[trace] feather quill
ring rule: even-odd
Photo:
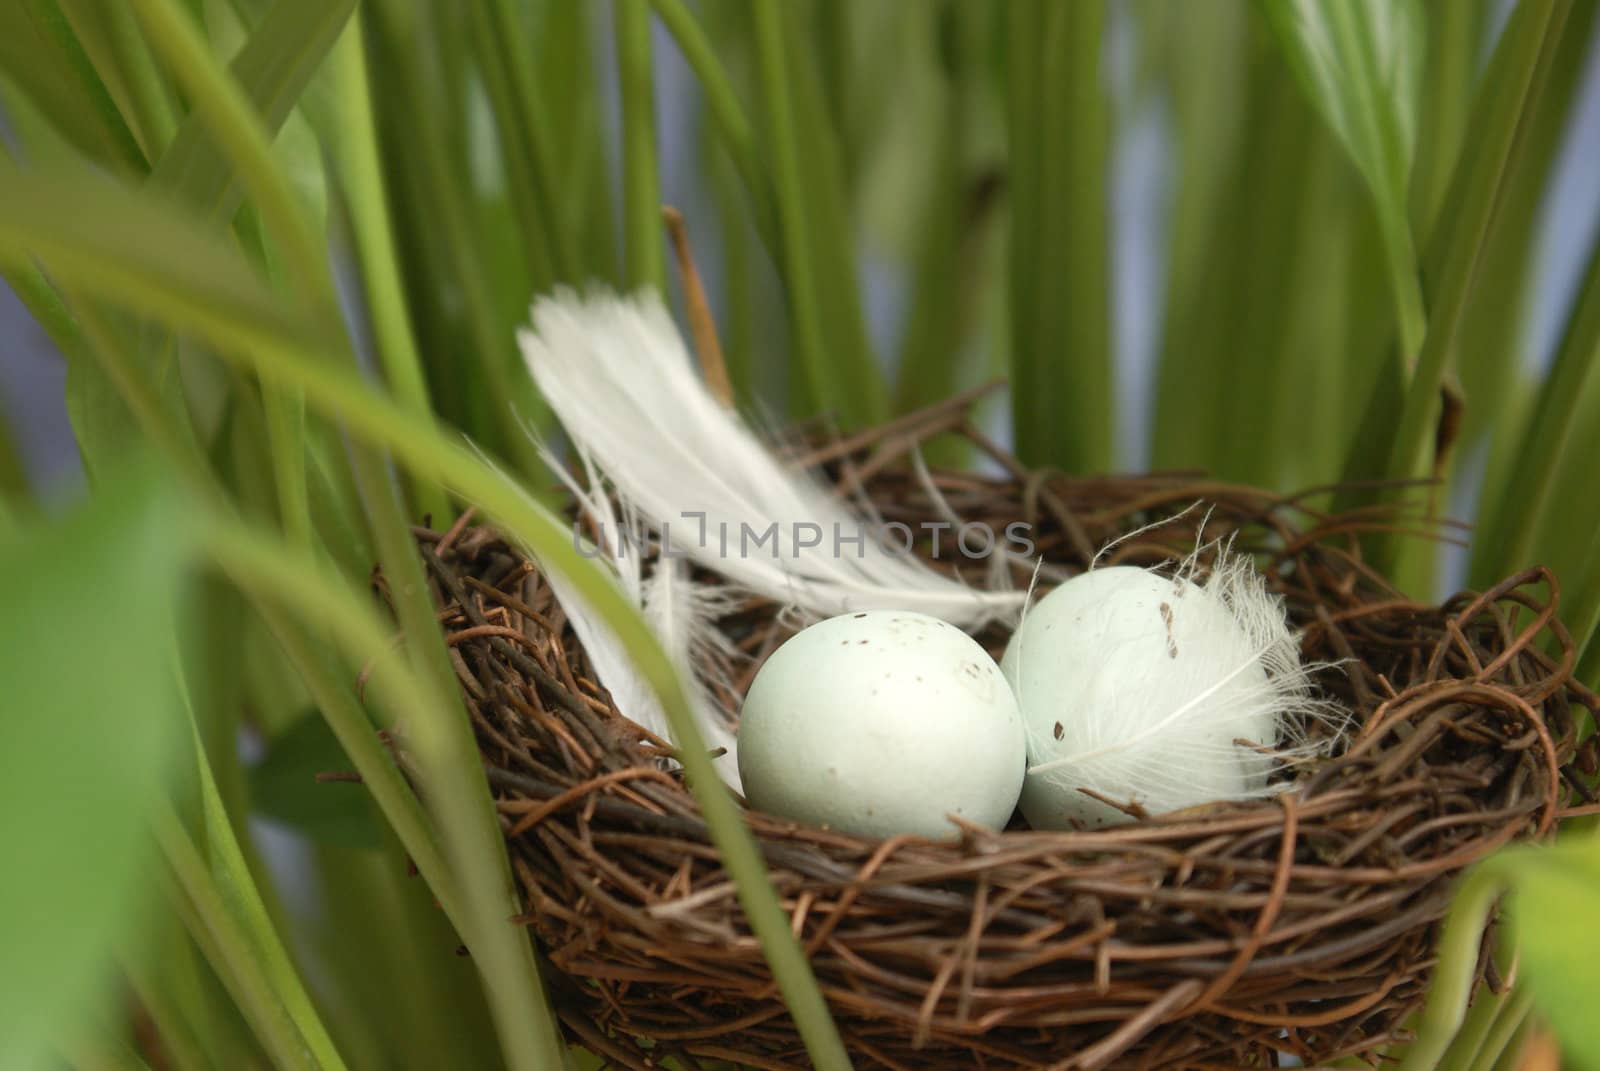
[[[901,609],[923,612],[967,628],[1017,617],[1025,600],[1021,591],[980,591],[880,542],[874,526],[818,486],[808,475],[780,462],[738,416],[719,404],[704,387],[670,315],[654,293],[622,298],[611,293],[562,291],[534,302],[531,327],[518,333],[523,356],[542,393],[579,449],[590,457],[632,510],[660,533],[665,545],[743,588],[810,615],[826,616],[867,609]]]

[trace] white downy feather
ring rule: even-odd
[[[531,328],[518,333],[523,355],[544,396],[577,446],[589,455],[631,508],[663,535],[674,554],[685,554],[738,586],[811,615],[827,616],[865,609],[902,609],[922,612],[971,629],[996,619],[1014,619],[1024,601],[1023,592],[980,592],[880,543],[872,526],[817,486],[808,476],[780,462],[741,419],[714,399],[702,384],[678,330],[658,297],[650,293],[625,298],[601,291],[584,295],[565,289],[533,304]]]
[[[736,745],[729,713],[721,709],[697,668],[718,662],[701,656],[714,652],[724,664],[732,656],[729,643],[713,623],[727,605],[727,595],[719,589],[693,584],[680,560],[657,560],[648,578],[644,569],[645,538],[638,521],[619,518],[588,455],[580,450],[588,487],[582,486],[541,443],[540,453],[547,466],[564,482],[583,511],[594,521],[604,541],[594,552],[609,565],[625,595],[643,613],[681,678],[707,747],[727,749],[713,763],[719,774],[734,790],[742,790],[737,764]],[[565,579],[553,571],[548,578],[599,678],[622,714],[664,740],[675,740],[661,704],[611,630]]]
[[[1145,604],[1123,602],[1124,616],[1114,617],[1108,600],[1078,611],[1077,649],[1094,653],[1077,661],[1082,669],[1066,669],[1060,650],[1023,648],[1025,631],[1034,643],[1048,642],[1027,614],[1005,662],[1028,722],[1030,768],[1022,807],[1037,827],[1065,828],[1062,821],[1106,822],[1122,818],[1112,807],[1078,795],[1081,789],[1158,814],[1214,799],[1264,796],[1285,787],[1267,776],[1277,764],[1291,764],[1333,749],[1345,728],[1346,711],[1314,689],[1312,674],[1328,664],[1301,662],[1299,639],[1288,622],[1282,600],[1271,593],[1252,560],[1223,541],[1205,579],[1196,579],[1203,547],[1182,562],[1169,584],[1173,608],[1161,604],[1172,660],[1183,646],[1188,662],[1145,657],[1147,628],[1128,626]],[[1145,660],[1132,672],[1123,651]],[[1311,734],[1312,723],[1322,723],[1329,731]],[[1052,680],[1063,686],[1039,690]],[[1166,706],[1176,694],[1186,700]]]

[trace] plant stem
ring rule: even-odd
[[[1526,986],[1520,986],[1510,994],[1510,999],[1502,1003],[1490,1029],[1470,1062],[1464,1065],[1464,1071],[1492,1071],[1501,1066],[1502,1059],[1508,1052],[1514,1054],[1526,1040],[1526,1032],[1532,1007],[1532,1000]]]

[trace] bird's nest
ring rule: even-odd
[[[1104,561],[1153,564],[1190,554],[1201,525],[1254,555],[1303,633],[1306,658],[1335,664],[1317,682],[1355,715],[1347,747],[1303,770],[1277,797],[1211,806],[1091,832],[971,831],[959,842],[863,839],[751,812],[746,818],[856,1066],[913,1069],[1274,1067],[1285,1052],[1313,1065],[1395,1044],[1428,986],[1438,925],[1460,871],[1511,841],[1548,836],[1567,810],[1586,801],[1578,730],[1596,699],[1571,681],[1572,644],[1555,614],[1556,582],[1538,568],[1434,607],[1403,598],[1362,559],[1359,540],[1395,514],[1318,512],[1316,495],[1288,498],[1185,474],[1082,479],[1025,470],[949,412],[816,449],[810,457],[847,490],[864,491],[885,521],[1028,522],[1040,556],[1060,572],[1081,572],[1102,545],[1168,516],[1177,519],[1119,544]],[[693,797],[666,757],[672,748],[617,713],[540,571],[491,529],[463,523],[419,537],[503,821],[516,874],[562,1018],[574,1037],[622,1068],[657,1068],[670,1056],[686,1069],[725,1059],[751,1068],[802,1069],[810,1064]],[[749,659],[735,689],[797,625],[770,603],[749,601],[720,624]],[[907,448],[926,432],[956,426],[999,475],[925,471],[912,463]],[[939,532],[940,563],[962,562],[948,527]],[[994,630],[978,638],[997,654],[1007,637]]]

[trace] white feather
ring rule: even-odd
[[[693,584],[681,561],[657,559],[647,577],[645,570],[646,541],[639,521],[618,516],[589,455],[579,450],[588,485],[581,485],[541,442],[538,449],[547,466],[566,484],[579,506],[595,524],[604,542],[592,551],[609,566],[624,594],[642,611],[685,686],[698,725],[708,747],[727,749],[713,762],[719,774],[733,789],[742,791],[730,713],[718,705],[699,668],[729,664],[736,656],[731,644],[715,626],[715,619],[728,608],[729,598],[722,590]],[[654,692],[603,619],[593,614],[577,590],[556,572],[547,577],[599,679],[622,714],[664,740],[676,740],[670,724]]]
[[[1270,592],[1252,560],[1223,543],[1204,581],[1194,584],[1201,550],[1180,564],[1176,577],[1158,583],[1167,592],[1158,618],[1131,570],[1109,570],[1128,580],[1063,617],[1058,605],[1053,638],[1024,619],[1005,660],[1028,724],[1030,767],[1022,805],[1034,825],[1048,827],[1121,820],[1115,809],[1079,794],[1083,790],[1157,814],[1216,799],[1268,795],[1284,786],[1267,778],[1276,764],[1298,762],[1333,748],[1343,730],[1346,712],[1316,692],[1311,675],[1325,664],[1301,664],[1298,638],[1289,625],[1282,600]],[[1169,659],[1148,651],[1165,619]],[[1320,721],[1329,731],[1316,735],[1309,730]]]
[[[591,456],[625,501],[666,538],[672,548],[748,590],[809,614],[829,616],[868,608],[920,611],[972,629],[992,620],[1014,618],[1025,600],[1021,592],[976,590],[880,543],[872,525],[829,495],[804,474],[780,462],[740,418],[720,404],[702,385],[679,333],[658,297],[648,293],[626,298],[603,292],[581,295],[566,289],[534,303],[531,328],[518,333],[523,355],[544,396],[577,446]],[[820,530],[821,545],[805,545]]]

